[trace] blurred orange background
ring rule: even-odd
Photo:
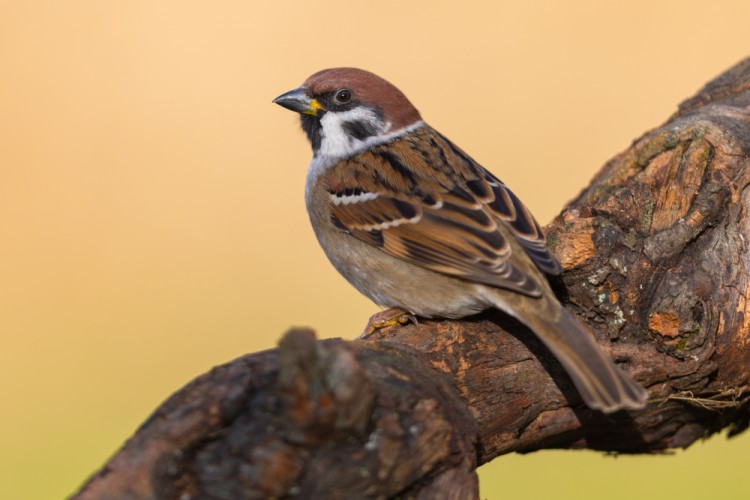
[[[341,279],[324,257],[309,226],[302,196],[310,150],[294,115],[270,103],[317,69],[345,65],[364,67],[390,79],[408,95],[428,121],[505,180],[543,222],[551,219],[605,161],[642,133],[660,123],[705,82],[750,53],[748,2],[633,1],[607,7],[601,2],[292,1],[43,1],[2,2],[0,25],[0,389],[0,499],[60,498],[71,493],[120,446],[163,399],[199,373],[248,352],[271,348],[290,325],[312,325],[322,337],[355,337],[376,308]],[[671,498],[740,497],[750,448],[750,434],[728,441],[721,435],[673,456],[613,458],[590,452],[549,452],[501,457],[480,470],[482,498]]]

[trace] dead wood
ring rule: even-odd
[[[588,325],[599,343],[628,373],[650,390],[651,401],[644,411],[605,415],[585,408],[561,367],[530,333],[501,313],[489,313],[460,321],[428,321],[381,330],[364,341],[315,340],[312,331],[292,330],[281,340],[279,349],[244,356],[201,376],[166,401],[108,463],[92,477],[75,498],[390,498],[477,498],[476,467],[503,453],[551,448],[587,448],[628,453],[649,453],[689,445],[699,438],[728,427],[731,434],[745,430],[750,420],[750,316],[748,312],[750,169],[750,62],[747,58],[683,103],[666,124],[644,135],[602,168],[590,185],[548,226],[550,244],[567,271],[557,286],[566,305]]]

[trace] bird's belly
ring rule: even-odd
[[[477,313],[491,307],[476,290],[477,284],[440,274],[413,264],[409,264],[351,236],[343,233],[337,234],[333,233],[331,241],[324,245],[327,255],[337,270],[359,291],[382,307],[398,307],[422,317],[434,317],[459,318]]]

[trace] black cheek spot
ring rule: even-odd
[[[361,121],[347,121],[342,124],[342,128],[347,135],[355,139],[362,141],[369,137],[376,135],[377,132],[372,125]]]

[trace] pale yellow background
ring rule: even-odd
[[[293,114],[270,103],[275,96],[298,85],[309,73],[329,66],[352,65],[368,68],[392,80],[416,103],[426,119],[504,179],[545,223],[583,186],[602,163],[647,129],[659,124],[706,81],[750,53],[750,2],[618,2],[619,7],[603,7],[604,2],[286,1],[101,1],[2,1],[0,13],[0,499],[60,498],[70,493],[113,452],[163,399],[197,374],[247,352],[273,347],[282,333],[292,325],[311,325],[323,336],[355,336],[376,308],[345,283],[327,263],[309,228],[303,202],[303,183],[310,150]],[[612,459],[599,454],[550,452],[500,458],[480,471],[483,498],[747,498],[746,468],[750,434],[731,441],[719,436],[675,456]]]

